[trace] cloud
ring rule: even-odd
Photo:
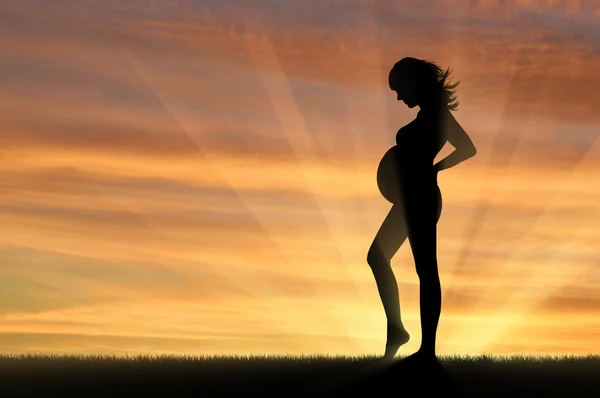
[[[25,16],[19,25],[13,24],[7,26],[17,37],[44,33],[56,41],[87,44],[90,53],[97,45],[114,51],[125,48],[139,54],[161,54],[171,57],[214,57],[254,68],[251,53],[261,51],[264,43],[272,45],[286,76],[299,76],[364,88],[385,86],[384,76],[392,63],[402,54],[437,59],[441,64],[453,66],[462,86],[465,101],[493,106],[500,104],[511,84],[511,77],[515,72],[523,77],[521,84],[528,84],[519,93],[519,103],[536,101],[535,113],[555,117],[596,121],[591,104],[598,103],[595,91],[589,90],[581,96],[581,88],[593,86],[598,77],[595,71],[599,64],[594,33],[580,37],[572,33],[576,18],[564,12],[569,8],[565,6],[547,7],[544,2],[514,3],[512,9],[496,1],[480,7],[458,6],[444,2],[432,2],[432,7],[422,7],[416,2],[405,2],[401,5],[383,2],[368,13],[358,3],[320,2],[316,4],[291,5],[255,8],[248,2],[224,2],[210,6],[195,4],[176,11],[173,4],[143,9],[129,8],[125,10],[109,2],[101,8],[80,7],[69,11],[80,17],[60,25],[55,22],[66,18],[67,11],[57,6],[50,11],[56,18]],[[587,3],[581,3],[577,16],[585,14],[589,20],[591,14]],[[390,23],[380,19],[381,14],[393,19]],[[584,26],[590,32],[594,32],[594,26],[589,23]],[[90,22],[99,29],[90,30]],[[161,16],[167,8],[173,11]],[[520,53],[520,64],[515,62]]]
[[[434,1],[374,2],[352,1],[262,2],[258,8],[250,1],[157,2],[23,1],[3,5],[0,12],[2,138],[0,207],[1,283],[8,294],[0,298],[0,306],[9,316],[3,331],[65,333],[63,337],[25,335],[26,346],[5,333],[3,350],[76,347],[80,350],[127,350],[150,345],[159,350],[334,350],[374,351],[379,347],[374,336],[385,322],[366,257],[367,249],[390,206],[378,193],[374,178],[379,158],[393,142],[395,130],[413,118],[414,112],[399,106],[386,86],[387,69],[402,55],[430,58],[453,68],[462,106],[456,116],[475,141],[479,156],[440,176],[445,208],[439,226],[440,260],[448,318],[457,331],[449,340],[462,349],[481,349],[487,342],[461,327],[475,322],[477,331],[508,330],[524,312],[511,301],[520,295],[535,298],[531,303],[553,326],[552,307],[580,318],[572,329],[585,330],[583,318],[599,311],[592,294],[568,295],[560,289],[565,277],[576,271],[590,276],[576,286],[594,285],[593,264],[597,193],[592,182],[597,176],[597,92],[584,88],[598,86],[598,4],[593,2],[499,1]],[[418,328],[418,292],[409,244],[393,258],[409,323]],[[477,216],[473,206],[492,196],[485,223],[476,236],[469,232],[469,217]],[[462,274],[453,269],[464,244],[473,244]],[[489,339],[489,347],[500,351],[516,347]],[[519,349],[535,343],[536,331],[529,331]],[[120,333],[121,337],[90,338],[91,334]],[[549,333],[543,347],[559,346]]]

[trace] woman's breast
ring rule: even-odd
[[[398,159],[405,164],[410,165],[420,169],[424,167],[432,166],[436,155],[441,149],[439,137],[436,131],[423,128],[419,129],[417,125],[409,125],[399,130],[396,136],[396,142],[398,149]]]

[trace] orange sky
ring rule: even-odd
[[[0,111],[2,115],[0,157],[0,352],[151,353],[275,353],[382,354],[385,342],[385,318],[366,258],[367,250],[391,205],[377,191],[375,175],[379,159],[394,142],[396,130],[413,119],[417,110],[404,107],[387,88],[387,72],[404,55],[434,60],[460,80],[458,119],[479,149],[476,157],[439,175],[444,207],[438,226],[438,257],[444,297],[438,340],[438,353],[587,353],[600,351],[600,280],[598,187],[600,148],[598,141],[600,66],[600,5],[595,1],[464,1],[306,0],[301,2],[208,0],[202,1],[20,1],[0,5]],[[408,241],[392,260],[398,281],[404,321],[413,338],[400,352],[407,353],[419,347],[418,283]]]

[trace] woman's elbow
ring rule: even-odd
[[[465,156],[466,158],[470,158],[475,156],[477,152],[476,148],[473,146],[470,147],[464,150]]]

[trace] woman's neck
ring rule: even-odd
[[[437,95],[433,97],[430,97],[418,104],[419,108],[427,112],[444,111],[448,106],[445,104],[441,95],[439,96]]]
[[[442,114],[447,111],[447,107],[442,104],[441,104],[437,106],[427,105],[423,106],[419,106],[420,110],[419,112],[422,112],[421,111],[426,114]]]

